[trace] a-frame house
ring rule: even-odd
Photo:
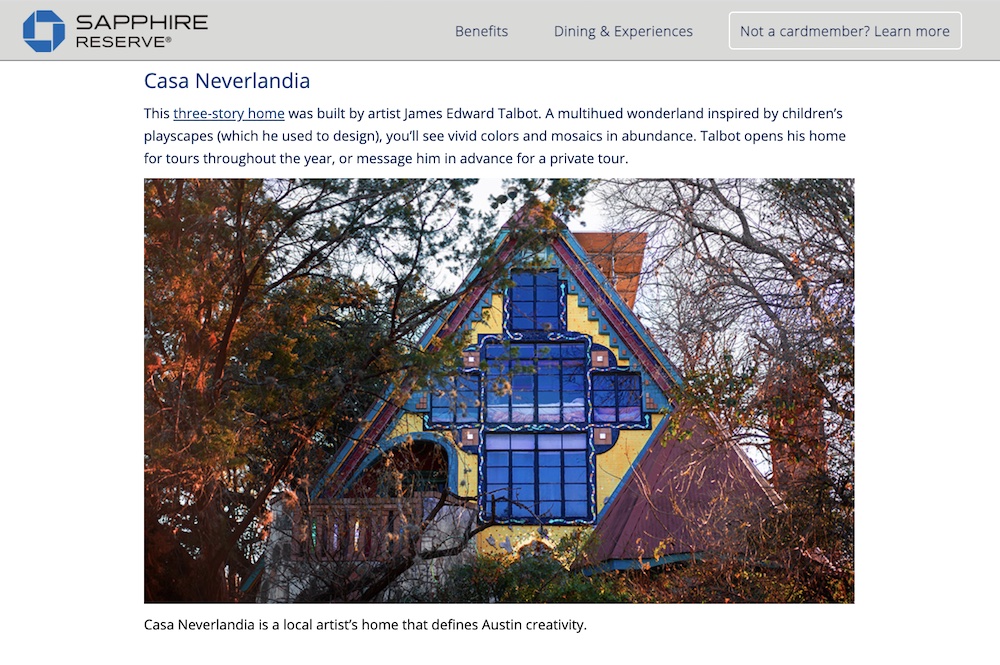
[[[435,456],[439,481],[455,496],[470,497],[465,524],[486,525],[468,545],[477,552],[516,551],[527,544],[552,546],[565,534],[582,529],[594,535],[593,567],[620,568],[682,560],[714,549],[727,535],[728,526],[775,505],[776,495],[742,451],[701,421],[670,422],[681,377],[632,311],[646,238],[642,233],[575,233],[539,208],[523,208],[503,226],[496,241],[495,255],[512,267],[505,277],[465,289],[465,296],[425,333],[424,345],[444,336],[463,335],[466,343],[458,370],[434,388],[413,391],[400,386],[373,406],[312,491],[313,516],[322,515],[321,506],[350,502],[351,488],[395,446],[418,444]],[[340,509],[299,530],[313,550],[358,550],[361,526]],[[518,249],[517,233],[545,228],[530,250]],[[393,528],[391,515],[381,521],[383,528]]]

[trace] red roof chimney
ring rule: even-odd
[[[601,271],[624,300],[630,309],[634,307],[647,237],[646,233],[636,232],[575,232],[574,236],[593,262]]]

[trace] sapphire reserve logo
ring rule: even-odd
[[[66,32],[65,24],[57,14],[50,10],[40,10],[33,12],[23,23],[23,37],[26,44],[38,53],[49,53],[55,50],[65,40]]]

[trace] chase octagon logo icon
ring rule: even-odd
[[[65,40],[66,32],[66,25],[57,14],[50,10],[40,10],[33,12],[23,23],[23,37],[26,44],[38,53],[48,53],[53,51]]]

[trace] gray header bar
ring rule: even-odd
[[[85,0],[42,0],[38,2],[5,2],[0,5],[0,20],[7,28],[0,42],[0,59],[32,61],[73,60],[254,61],[531,60],[551,61],[566,60],[1000,60],[1000,4],[994,0],[853,2],[812,3],[816,11],[802,11],[802,2],[749,2],[738,0],[617,1],[519,0],[394,0],[262,1],[206,0],[202,2],[92,2]]]

